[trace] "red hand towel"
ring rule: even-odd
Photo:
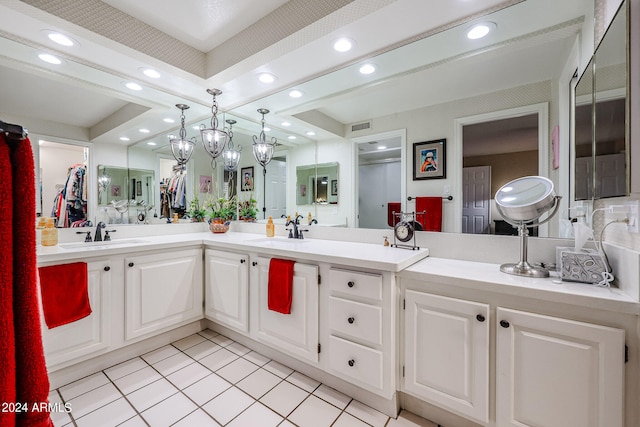
[[[294,267],[295,261],[272,258],[270,261],[268,279],[268,309],[274,311],[284,314],[290,314],[291,310]]]
[[[442,197],[416,197],[416,220],[422,224],[424,231],[442,231]],[[427,211],[425,215],[422,214],[423,211]]]
[[[92,314],[88,295],[87,278],[87,265],[83,262],[79,262],[39,268],[43,310],[46,323],[49,329],[76,321]]]
[[[401,203],[399,202],[388,202],[388,216],[387,220],[388,226],[393,227],[394,227],[397,222],[400,222],[400,217],[398,216],[394,216],[392,212],[399,213],[401,212]]]

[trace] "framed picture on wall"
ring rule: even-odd
[[[121,195],[121,186],[119,185],[112,185],[111,188],[111,196],[114,197],[120,197]]]
[[[338,184],[337,186],[338,181],[336,180],[331,180],[331,195],[333,196],[337,196],[338,194]]]
[[[136,181],[136,195],[138,196],[142,196],[142,182],[140,181]]]
[[[413,143],[413,180],[434,179],[442,179],[446,177],[446,139],[437,140]]]
[[[246,167],[241,169],[241,191],[253,191],[254,187],[254,167]]]

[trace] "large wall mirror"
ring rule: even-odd
[[[99,165],[97,174],[98,220],[107,223],[125,224],[130,223],[148,223],[150,212],[157,209],[155,205],[156,203],[155,171],[143,169],[124,168],[115,166]]]

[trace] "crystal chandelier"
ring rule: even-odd
[[[191,157],[193,153],[195,145],[195,138],[186,139],[185,118],[184,111],[190,107],[184,104],[176,104],[176,107],[181,110],[181,127],[179,133],[179,138],[170,138],[170,144],[172,153],[179,166],[184,167]]]
[[[269,110],[261,108],[256,111],[262,115],[261,126],[261,131],[259,136],[253,135],[253,153],[256,160],[263,168],[272,160],[277,141],[276,137],[272,137],[268,142],[265,133],[265,121],[264,116],[269,113]]]
[[[211,110],[212,111],[211,124],[210,128],[205,128],[204,125],[199,126],[203,145],[208,154],[214,159],[215,159],[223,153],[229,135],[222,129],[218,129],[218,120],[217,116],[218,108],[216,97],[223,92],[218,89],[207,89],[208,93],[213,96],[213,100]]]
[[[242,149],[240,145],[237,150],[234,148],[232,127],[237,121],[232,119],[227,119],[226,122],[229,126],[227,134],[228,134],[228,140],[227,147],[223,154],[224,169],[227,171],[236,171],[239,163]]]

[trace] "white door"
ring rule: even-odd
[[[177,325],[200,319],[203,311],[202,304],[203,299],[202,280],[202,253],[200,248],[146,255],[136,255],[125,258],[125,308],[126,312],[125,323],[125,339],[127,340],[170,329]]]
[[[593,198],[593,159],[590,157],[579,157],[575,159],[575,194],[576,200],[585,200]]]
[[[566,427],[622,427],[624,415],[624,330],[507,309],[497,308],[496,331],[496,405],[497,426]]]
[[[476,234],[490,234],[490,202],[492,198],[491,191],[491,166],[479,166],[477,167],[467,167],[463,168],[463,183],[462,232]]]
[[[438,296],[407,289],[405,293],[405,366],[404,391],[482,423],[488,422],[489,401],[489,306],[485,304]]]
[[[273,159],[266,168],[266,209],[267,207],[266,216],[271,216],[274,218],[279,218],[283,215],[286,215],[286,193],[287,171],[286,162]]]
[[[401,174],[400,161],[395,162],[361,165],[358,168],[358,199],[359,203],[358,210],[358,227],[363,228],[384,229],[389,227],[387,223],[387,210],[389,202],[401,202],[401,189],[400,180]]]
[[[256,325],[254,329],[258,340],[271,344],[285,353],[309,361],[318,362],[318,313],[318,267],[297,262],[294,267],[293,288],[291,310],[291,314],[282,314],[268,309],[268,287],[269,265],[270,259],[260,257],[258,261],[259,273],[257,295],[257,309],[251,311],[256,313]]]
[[[618,154],[600,155],[596,156],[596,167],[597,187],[596,194],[598,198],[621,196],[626,196],[626,162],[624,153],[616,153]]]
[[[84,318],[49,330],[42,316],[42,336],[47,365],[49,367],[64,364],[68,365],[76,359],[80,357],[95,353],[110,346],[112,296],[111,292],[112,270],[111,260],[104,260],[87,263],[87,279],[88,292],[91,309],[91,314]]]
[[[239,254],[210,249],[205,249],[205,316],[214,321],[237,330],[248,332],[248,255]]]

